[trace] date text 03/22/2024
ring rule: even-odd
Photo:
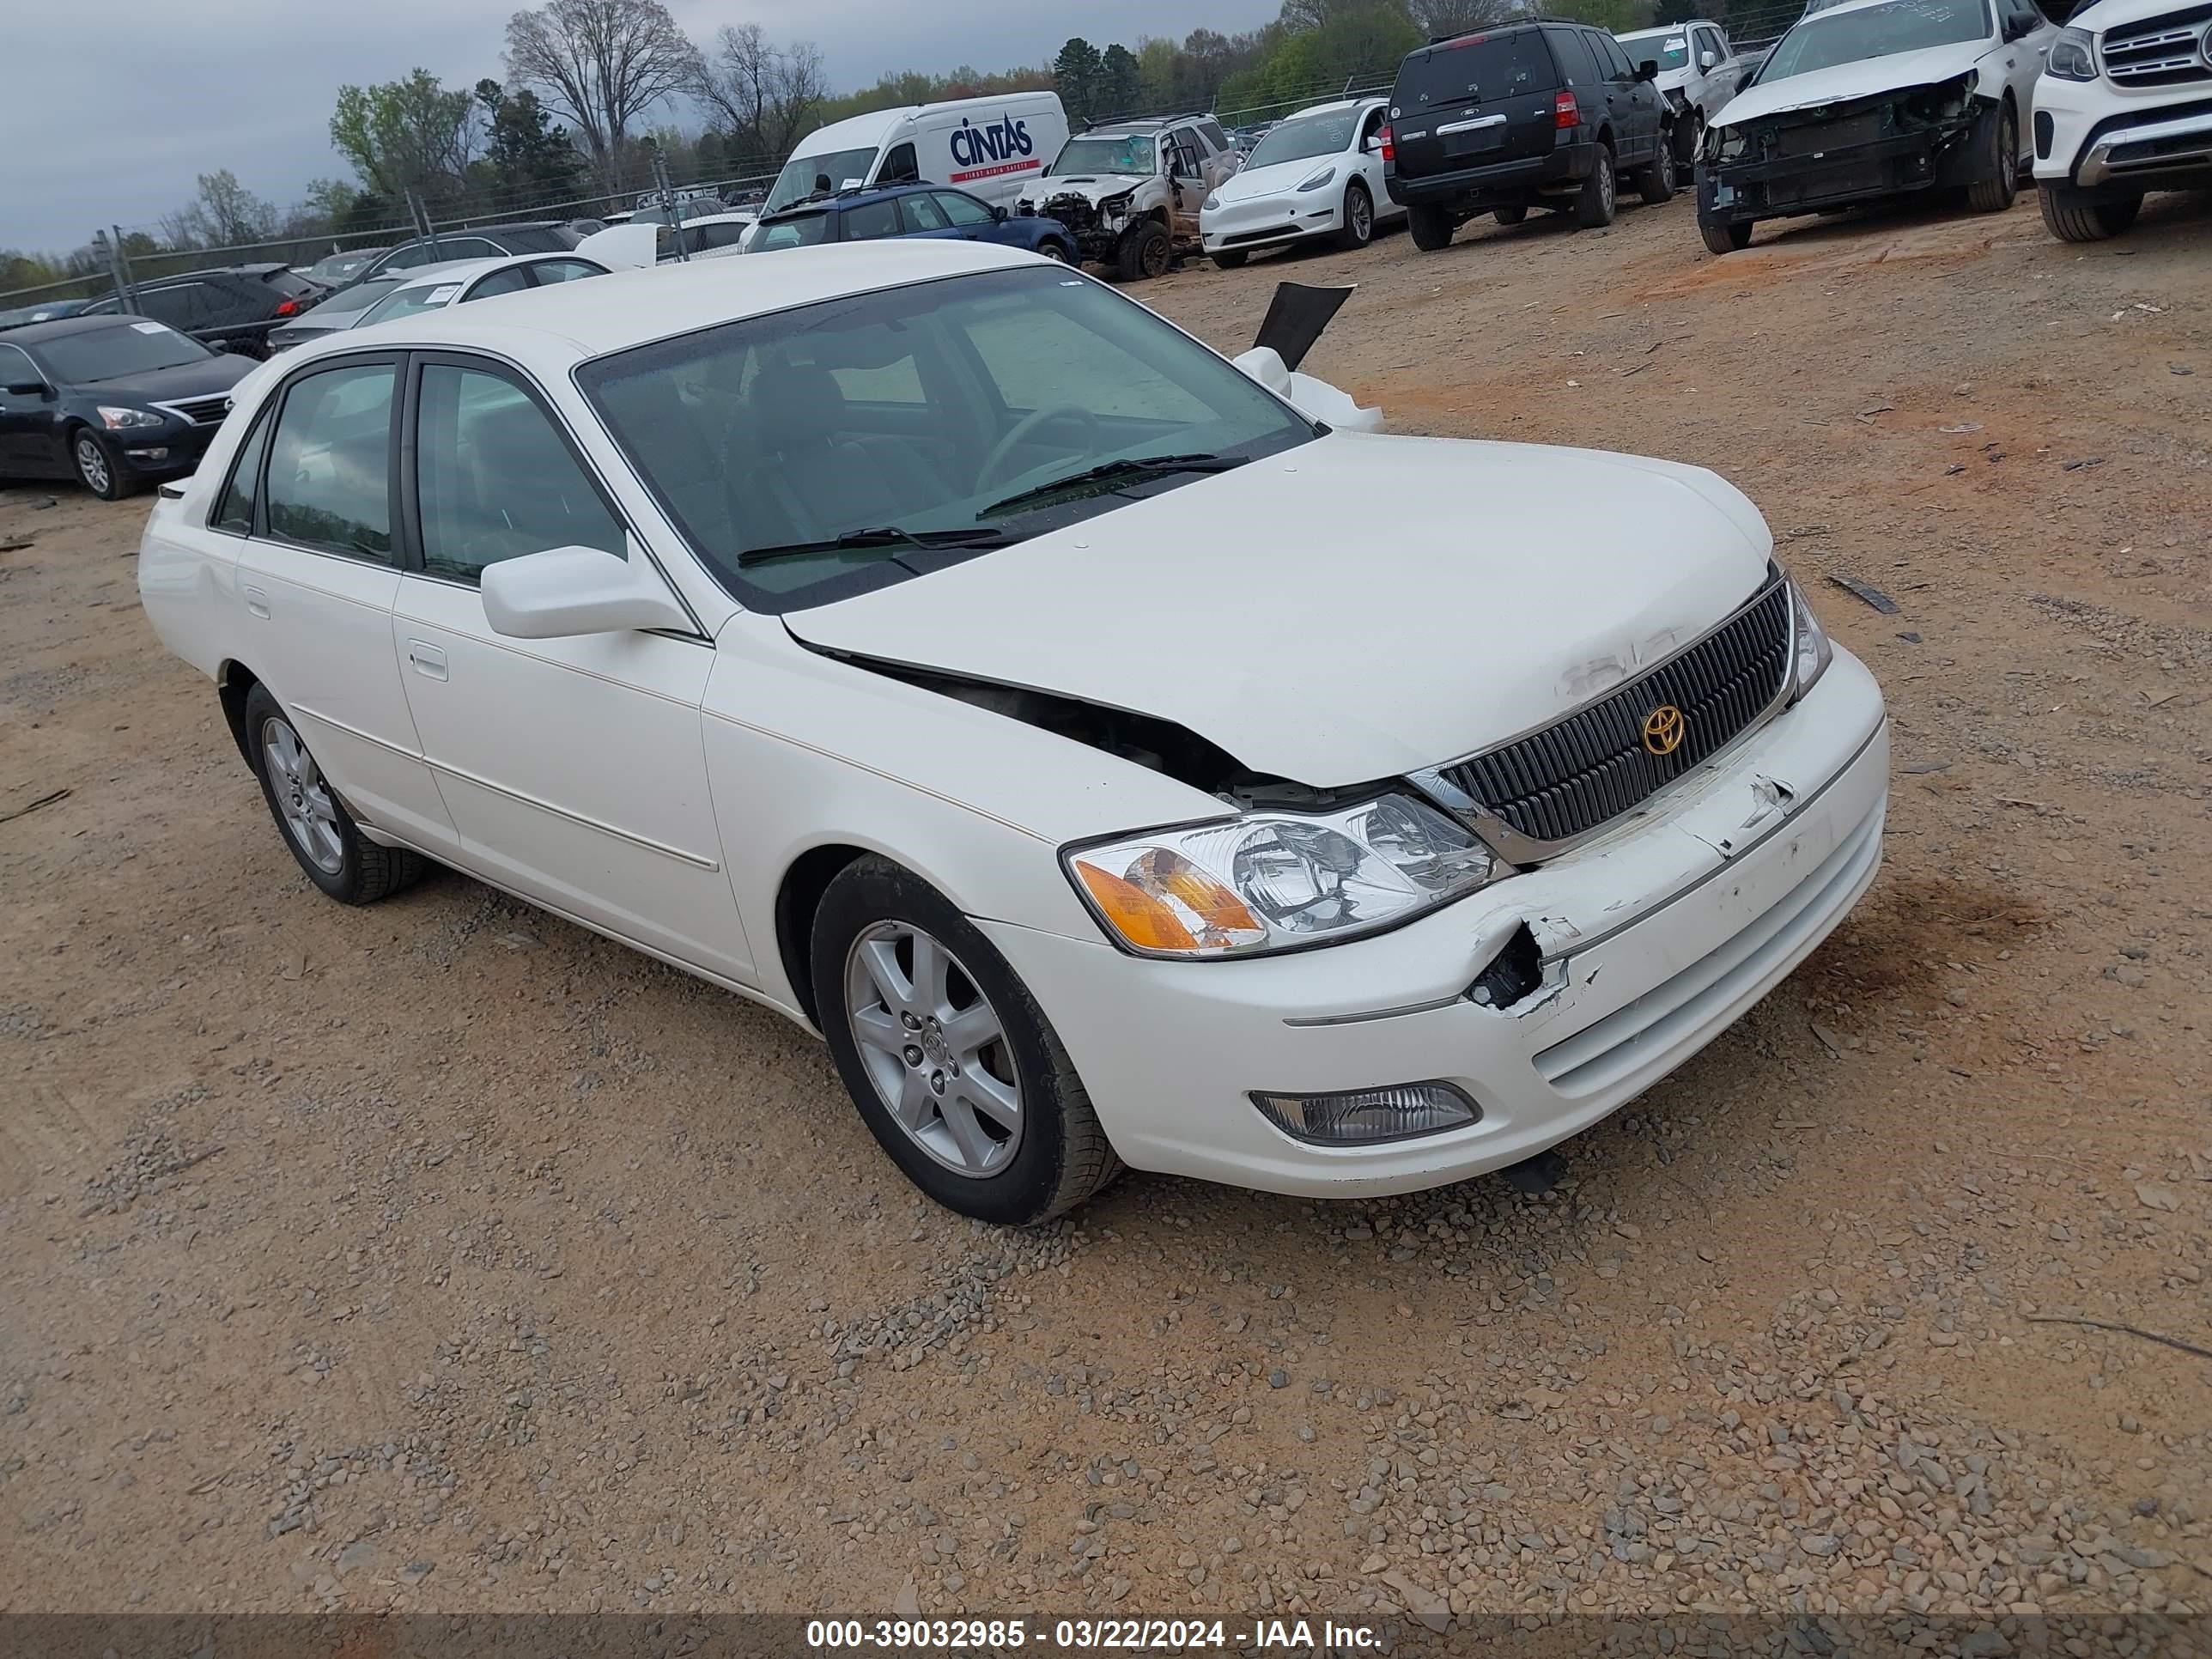
[[[1254,1620],[1127,1619],[1030,1620],[1017,1617],[988,1619],[812,1620],[805,1626],[807,1648],[829,1652],[1003,1650],[1034,1646],[1045,1650],[1135,1650],[1177,1651],[1230,1647],[1274,1649],[1293,1651],[1369,1650],[1381,1647],[1381,1634],[1372,1626],[1299,1619]]]

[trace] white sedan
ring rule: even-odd
[[[162,489],[142,542],[141,595],[161,639],[206,676],[299,869],[338,902],[382,899],[436,860],[818,1029],[867,1127],[921,1188],[971,1217],[1030,1223],[1082,1201],[1127,1164],[1300,1194],[1387,1194],[1449,1182],[1519,1161],[1600,1121],[1721,1034],[1831,932],[1876,874],[1887,797],[1888,726],[1874,679],[1824,635],[1747,499],[1701,468],[1583,451],[1332,431],[1145,307],[1067,267],[988,245],[928,240],[789,252],[734,285],[712,264],[616,274],[332,337],[256,368],[197,475]]]
[[[607,274],[609,266],[586,254],[567,252],[445,263],[434,267],[388,292],[365,311],[356,327],[366,327],[448,306]]]
[[[1241,266],[1253,252],[1317,238],[1330,238],[1340,247],[1357,248],[1369,242],[1377,224],[1405,215],[1386,191],[1378,134],[1387,118],[1387,99],[1360,99],[1314,106],[1284,119],[1263,136],[1237,173],[1218,186],[1200,205],[1200,234],[1203,251],[1224,269]]]

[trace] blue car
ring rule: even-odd
[[[918,183],[865,189],[813,198],[762,219],[747,248],[752,253],[799,246],[903,237],[975,240],[1023,248],[1065,263],[1079,258],[1073,235],[1057,219],[1027,214],[1011,215],[959,190]]]

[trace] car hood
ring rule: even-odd
[[[1050,175],[1039,179],[1035,198],[1041,204],[1060,194],[1074,194],[1096,204],[1139,187],[1148,181],[1149,175],[1123,174],[1102,174],[1095,175]]]
[[[232,389],[259,364],[255,360],[234,354],[218,354],[209,358],[125,377],[79,384],[70,389],[76,396],[104,403],[167,401],[204,396]]]
[[[830,651],[1061,695],[1181,723],[1254,769],[1322,788],[1360,783],[1442,763],[1547,723],[1717,623],[1763,580],[1772,547],[1765,523],[1741,493],[1703,469],[1586,450],[1339,433],[933,574],[782,619],[798,640]]]
[[[1992,48],[1988,41],[1970,41],[1861,60],[1748,88],[1736,94],[1711,123],[1715,127],[1735,126],[1759,118],[1940,82],[1974,71],[1980,58]]]
[[[1292,191],[1316,172],[1333,167],[1343,169],[1352,158],[1340,152],[1255,167],[1247,166],[1216,187],[1215,195],[1224,204]]]

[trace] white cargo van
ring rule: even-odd
[[[760,210],[764,216],[817,194],[868,185],[915,181],[955,185],[989,204],[1013,205],[1026,183],[1039,175],[1068,137],[1067,121],[1056,93],[1027,92],[896,108],[859,115],[822,127],[803,139],[778,176]]]

